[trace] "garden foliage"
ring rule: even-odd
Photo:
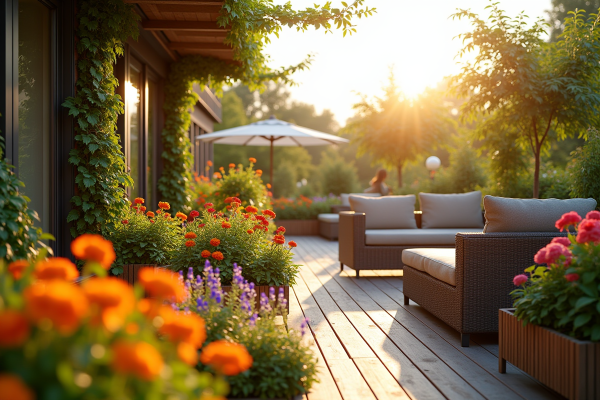
[[[572,184],[571,195],[577,197],[587,198],[591,197],[596,199],[600,205],[600,133],[594,128],[588,135],[588,140],[585,145],[574,153],[574,162],[571,169],[571,180]]]
[[[221,167],[220,172],[215,172],[214,190],[211,197],[214,207],[218,211],[225,211],[229,204],[225,202],[225,199],[235,197],[241,199],[243,207],[250,205],[261,209],[265,209],[270,207],[267,189],[261,178],[262,174],[262,170],[254,170],[255,159],[251,158],[249,166],[245,168],[241,165],[229,164],[228,169]]]
[[[525,274],[517,275],[514,280],[515,285],[522,286],[511,293],[514,297],[515,315],[524,322],[551,328],[581,340],[600,341],[600,211],[591,211],[583,220],[574,211],[563,215],[556,225],[561,230],[573,226],[577,229],[567,237],[554,238],[551,243],[537,253],[534,260],[538,264],[526,269]]]
[[[78,2],[77,27],[77,71],[76,96],[67,98],[63,105],[75,119],[75,145],[70,152],[69,162],[75,167],[77,172],[75,177],[76,195],[71,199],[72,207],[67,219],[68,222],[75,222],[71,229],[72,236],[87,232],[100,232],[102,226],[116,223],[127,206],[125,188],[134,184],[127,172],[124,158],[118,136],[115,132],[118,115],[123,113],[123,104],[119,95],[115,94],[115,88],[119,83],[113,74],[113,69],[117,56],[123,56],[124,43],[129,37],[138,38],[138,17],[131,4],[126,4],[121,0],[84,0]]]
[[[317,219],[319,214],[326,213],[331,213],[331,205],[342,204],[338,197],[331,195],[327,197],[316,197],[311,199],[302,195],[295,199],[280,198],[273,201],[273,208],[277,213],[278,221],[283,220],[302,220]]]
[[[291,330],[286,331],[284,326],[276,325],[276,314],[286,315],[286,301],[281,291],[277,295],[273,287],[268,297],[264,292],[258,300],[254,285],[242,277],[242,268],[234,266],[231,292],[225,294],[221,288],[220,271],[207,261],[203,271],[196,277],[190,267],[185,281],[191,295],[185,301],[177,305],[180,310],[186,309],[198,314],[206,321],[207,331],[207,343],[224,340],[242,344],[247,348],[253,360],[252,367],[247,371],[236,376],[227,377],[231,390],[231,397],[290,398],[308,391],[316,381],[316,363],[315,356],[302,338],[307,327],[303,322],[302,332]],[[204,365],[198,365],[199,370],[208,370]]]

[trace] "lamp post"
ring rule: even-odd
[[[427,158],[426,163],[426,167],[430,172],[430,179],[433,180],[434,178],[435,173],[439,168],[441,165],[441,161],[438,157],[434,156],[431,156]]]

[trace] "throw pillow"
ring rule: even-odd
[[[483,228],[484,226],[481,204],[482,195],[480,191],[458,194],[445,194],[419,193],[419,197],[422,214],[422,229],[445,228]]]
[[[366,213],[366,229],[417,229],[414,213],[414,204],[416,199],[415,195],[399,196],[370,197],[359,195],[350,195],[349,200],[352,211]]]

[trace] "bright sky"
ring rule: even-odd
[[[461,46],[460,41],[455,36],[469,30],[469,25],[464,21],[447,19],[458,8],[468,8],[483,16],[488,16],[484,7],[489,4],[487,0],[431,0],[427,1],[405,0],[366,0],[366,4],[377,9],[377,13],[368,18],[354,21],[357,32],[351,36],[342,37],[341,31],[326,35],[322,29],[300,33],[286,27],[278,39],[273,37],[265,52],[272,57],[271,66],[277,68],[298,63],[310,52],[316,55],[310,70],[296,73],[293,78],[301,85],[290,89],[294,99],[314,105],[318,110],[331,109],[342,126],[353,113],[352,105],[360,100],[359,93],[369,96],[379,95],[388,78],[389,66],[393,65],[396,78],[404,92],[410,95],[416,95],[428,86],[435,86],[443,77],[458,72],[455,57]],[[499,0],[501,7],[512,17],[523,11],[533,20],[540,16],[546,19],[545,10],[550,9],[550,0]],[[303,8],[315,4],[323,4],[326,0],[290,0],[295,8]],[[341,0],[332,0],[332,7],[341,7]],[[273,0],[278,4],[283,4],[288,0]]]

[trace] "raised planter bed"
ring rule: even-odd
[[[270,286],[255,286],[255,290],[257,294],[255,301],[256,310],[260,310],[260,301],[261,293],[265,293],[268,297],[269,293]],[[284,290],[284,297],[286,301],[286,313],[289,314],[289,286],[281,286]],[[228,293],[232,290],[232,286],[222,286],[223,292]],[[279,290],[279,286],[274,286],[275,290],[275,295],[278,296]],[[278,304],[278,301],[275,302]]]
[[[317,219],[312,220],[275,220],[276,226],[284,226],[286,229],[286,235],[307,236],[315,236],[319,234],[319,224]]]
[[[514,309],[499,309],[499,371],[505,374],[507,361],[529,374],[560,394],[570,399],[600,399],[600,343],[577,340],[553,330],[532,324],[523,325],[514,314]]]

